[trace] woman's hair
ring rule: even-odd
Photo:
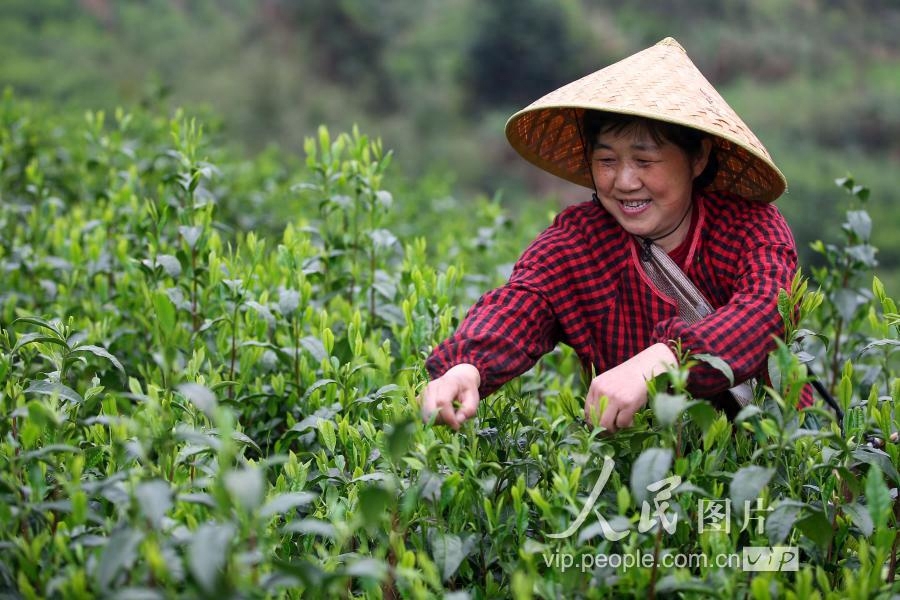
[[[604,133],[620,134],[633,129],[646,131],[657,144],[670,143],[680,148],[692,159],[700,155],[703,141],[711,136],[694,128],[633,115],[587,110],[583,120],[583,131],[586,155],[588,160],[598,136]],[[705,169],[694,179],[694,189],[701,190],[713,182],[718,171],[718,163],[715,144],[713,144]]]

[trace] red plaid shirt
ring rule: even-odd
[[[586,370],[593,366],[598,374],[620,364],[655,343],[677,340],[694,354],[706,353],[722,358],[732,369],[736,383],[764,374],[768,353],[775,348],[774,337],[784,335],[784,325],[776,307],[779,288],[789,289],[798,265],[795,245],[790,229],[774,205],[749,202],[734,196],[707,193],[695,196],[697,215],[682,268],[715,309],[712,314],[691,326],[677,316],[676,302],[653,287],[640,264],[638,243],[598,204],[587,202],[564,209],[549,227],[533,241],[516,264],[507,284],[482,296],[453,335],[437,346],[425,364],[433,379],[458,363],[474,364],[481,376],[480,395],[486,396],[525,371],[560,342],[573,347]],[[698,397],[712,398],[730,387],[722,372],[702,362],[691,368],[687,389]],[[811,402],[811,390],[805,390],[803,406]]]

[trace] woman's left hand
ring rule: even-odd
[[[647,403],[647,381],[677,364],[677,359],[669,347],[661,342],[649,347],[623,363],[599,375],[592,380],[585,402],[585,420],[592,425],[597,424],[611,432],[633,425],[634,414]],[[602,414],[598,414],[601,396],[608,398],[606,408]]]

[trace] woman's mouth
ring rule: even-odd
[[[651,200],[647,199],[642,199],[640,200],[621,200],[620,203],[622,207],[624,212],[629,213],[636,213],[641,211],[650,204]]]

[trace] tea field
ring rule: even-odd
[[[900,447],[889,439],[898,429],[900,312],[876,276],[871,231],[866,188],[851,179],[840,179],[833,192],[847,207],[842,239],[817,243],[824,267],[808,270],[778,300],[790,335],[769,360],[769,395],[731,421],[685,391],[686,370],[673,371],[654,381],[652,401],[631,430],[609,437],[585,427],[580,417],[586,388],[572,351],[561,347],[527,374],[481,402],[478,415],[458,432],[421,422],[417,398],[427,380],[422,363],[434,344],[449,334],[478,293],[494,283],[517,243],[512,229],[540,229],[536,221],[512,223],[497,202],[459,203],[441,213],[415,185],[389,190],[391,153],[358,131],[333,136],[324,128],[306,143],[306,160],[270,154],[256,160],[238,159],[204,137],[203,126],[187,117],[134,110],[74,117],[43,112],[8,95],[0,100],[0,589],[6,598],[603,598],[607,597],[824,598],[891,598],[897,596]],[[843,418],[821,401],[800,413],[793,407],[811,372],[834,397]],[[781,569],[746,570],[748,549],[775,548]]]

